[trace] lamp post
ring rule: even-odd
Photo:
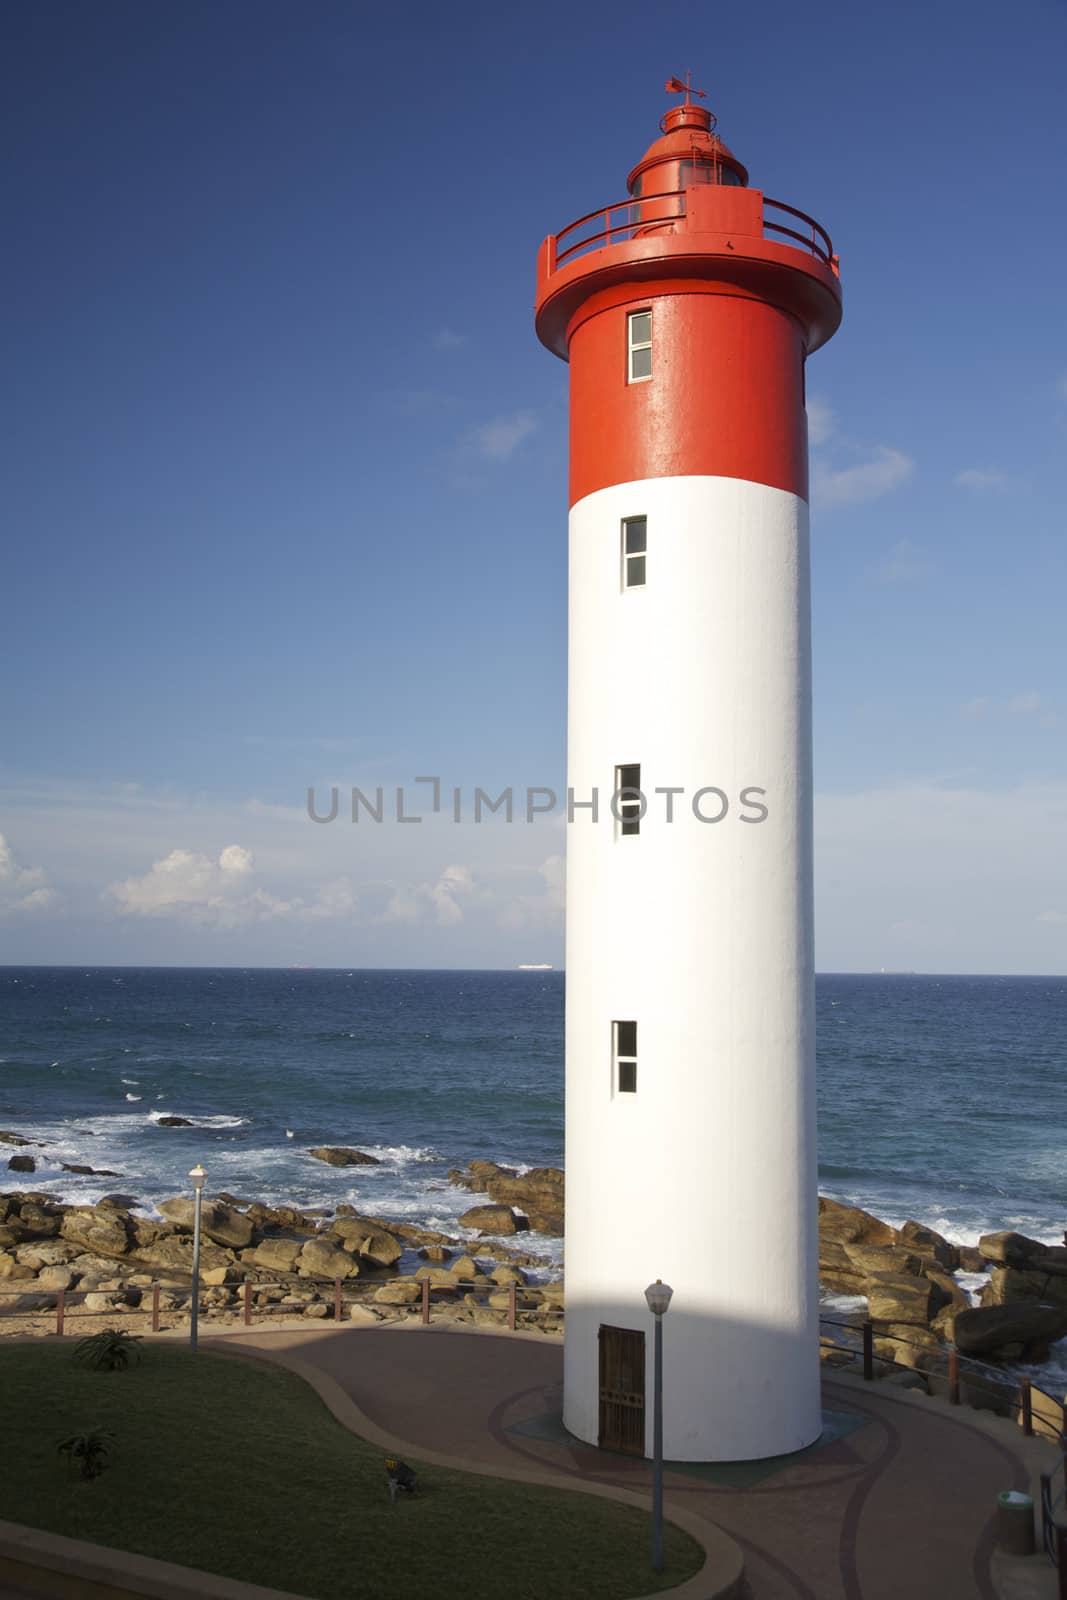
[[[189,1173],[195,1193],[193,1256],[192,1271],[192,1288],[190,1334],[190,1349],[195,1352],[198,1347],[199,1276],[201,1232],[202,1196],[206,1173],[199,1162]]]
[[[663,1569],[663,1379],[662,1320],[668,1309],[673,1293],[670,1286],[657,1279],[655,1283],[648,1286],[645,1291],[646,1302],[654,1318],[653,1457],[653,1496],[651,1546],[651,1564],[653,1572],[660,1573]]]

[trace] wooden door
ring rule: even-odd
[[[601,1447],[641,1456],[645,1453],[645,1337],[643,1332],[601,1324],[599,1331],[599,1442]]]

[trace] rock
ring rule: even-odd
[[[253,1235],[253,1223],[249,1217],[216,1200],[202,1203],[201,1227],[203,1233],[217,1244],[239,1250],[249,1245]],[[180,1196],[161,1201],[158,1207],[163,1216],[178,1228],[187,1231],[193,1231],[195,1216],[195,1201],[191,1198]]]
[[[315,1276],[330,1278],[347,1278],[358,1274],[359,1268],[347,1251],[337,1248],[323,1239],[311,1239],[301,1248],[297,1261],[300,1270]]]
[[[96,1203],[95,1209],[112,1209],[127,1211],[138,1204],[137,1197],[118,1193],[113,1193],[101,1197]]]
[[[959,1311],[954,1318],[954,1340],[961,1354],[976,1356],[997,1356],[1013,1359],[1017,1353],[1025,1362],[1046,1360],[1048,1344],[1067,1336],[1067,1308],[1042,1306],[1028,1303],[974,1307]]]
[[[564,1302],[564,1284],[562,1280],[537,1286],[545,1304],[551,1303],[562,1306]]]
[[[469,1170],[472,1175],[486,1179],[498,1177],[516,1177],[516,1168],[502,1166],[494,1162],[480,1159],[474,1159],[469,1162]]]
[[[74,1275],[69,1267],[61,1265],[46,1265],[39,1270],[36,1281],[42,1290],[64,1290],[70,1287],[74,1280]]]
[[[383,1285],[374,1292],[373,1299],[375,1303],[393,1305],[411,1305],[420,1301],[422,1292],[420,1282],[406,1279],[399,1279]]]
[[[445,1262],[451,1259],[452,1252],[448,1247],[431,1245],[422,1247],[417,1252],[422,1259],[434,1262]]]
[[[79,1255],[79,1247],[71,1242],[56,1240],[38,1240],[31,1243],[20,1245],[16,1251],[16,1257],[20,1263],[29,1265],[36,1271],[45,1266],[68,1264]]]
[[[921,1269],[920,1257],[901,1246],[885,1246],[845,1242],[841,1247],[843,1254],[856,1271],[865,1276],[880,1273],[901,1273],[919,1276]]]
[[[0,1280],[13,1276],[16,1269],[19,1264],[13,1255],[4,1250],[0,1249]]]
[[[818,1251],[818,1270],[819,1282],[826,1288],[842,1294],[861,1295],[864,1291],[864,1275],[854,1264],[846,1253],[844,1245],[836,1240],[825,1238],[820,1235]]]
[[[460,1225],[479,1230],[484,1233],[499,1235],[512,1235],[518,1231],[515,1214],[508,1205],[495,1204],[473,1207],[458,1218]]]
[[[281,1239],[271,1239],[262,1241],[251,1255],[251,1259],[257,1267],[276,1272],[290,1272],[294,1270],[296,1260],[302,1248],[301,1242]]]
[[[264,1231],[281,1231],[287,1233],[301,1233],[310,1234],[316,1232],[316,1223],[303,1213],[288,1207],[280,1207],[274,1208],[254,1202],[247,1210],[246,1214],[254,1226]]]
[[[936,1315],[940,1315],[944,1309],[958,1310],[969,1309],[971,1305],[970,1297],[958,1283],[951,1273],[928,1267],[925,1271],[926,1278],[937,1287],[943,1297],[942,1304]]]
[[[111,1311],[115,1304],[115,1298],[112,1294],[94,1291],[86,1294],[83,1304],[86,1312],[98,1313]]]
[[[868,1303],[868,1315],[872,1321],[892,1323],[925,1324],[942,1306],[941,1293],[930,1280],[909,1274],[875,1273],[867,1278],[865,1291]]]
[[[380,1159],[350,1147],[317,1147],[309,1150],[308,1154],[332,1166],[375,1165],[380,1164]]]
[[[119,1173],[106,1169],[95,1169],[90,1166],[82,1164],[70,1164],[61,1162],[61,1169],[70,1173],[80,1175],[107,1176],[120,1176]]]
[[[923,1371],[936,1369],[943,1359],[944,1349],[941,1340],[927,1329],[910,1324],[889,1324],[874,1338],[874,1352],[881,1359],[891,1361],[897,1365]]]
[[[157,1241],[171,1236],[168,1228],[164,1225],[142,1217],[127,1218],[129,1230],[132,1234],[135,1247],[141,1249],[151,1246]]]
[[[146,1246],[138,1248],[135,1253],[137,1261],[154,1267],[160,1270],[180,1274],[183,1278],[192,1273],[193,1239],[186,1235],[166,1235]],[[202,1242],[200,1256],[201,1274],[214,1273],[221,1268],[230,1269],[235,1265],[234,1254],[210,1242]]]
[[[981,1306],[993,1306],[1026,1302],[1067,1307],[1067,1276],[1034,1268],[1028,1270],[999,1266],[992,1269],[989,1282],[982,1291]]]
[[[818,1222],[820,1237],[842,1243],[891,1245],[897,1242],[896,1230],[860,1208],[848,1207],[820,1195]]]
[[[22,1228],[35,1238],[48,1238],[56,1236],[59,1232],[64,1213],[58,1209],[32,1201],[27,1201],[22,1205],[19,1217]]]
[[[912,1220],[907,1220],[899,1231],[901,1242],[924,1255],[933,1255],[941,1267],[948,1271],[955,1271],[959,1266],[959,1247],[952,1244],[936,1231]]]
[[[1012,1231],[1003,1231],[982,1236],[979,1240],[978,1250],[987,1262],[1023,1269],[1038,1267],[1049,1272],[1067,1274],[1067,1250],[1063,1247],[1051,1247]]]
[[[458,1280],[471,1281],[485,1277],[476,1260],[469,1255],[463,1255],[453,1261],[450,1270],[451,1275]]]
[[[10,1157],[7,1165],[10,1170],[18,1172],[33,1173],[36,1169],[36,1162],[32,1156],[21,1154]]]
[[[432,1286],[452,1288],[457,1288],[457,1280],[449,1270],[439,1267],[421,1267],[415,1272],[414,1277],[418,1282],[428,1279]]]
[[[546,1235],[562,1237],[564,1233],[564,1221],[562,1213],[548,1213],[533,1210],[525,1217],[517,1216],[517,1221],[520,1231],[524,1231],[522,1225],[525,1220],[525,1228]]]
[[[324,1318],[328,1316],[331,1308],[324,1301],[314,1301],[305,1304],[303,1316],[312,1318]]]
[[[517,1208],[526,1213],[532,1212],[543,1217],[564,1215],[565,1180],[562,1170],[551,1168],[534,1168],[516,1177],[504,1176],[491,1177],[487,1180],[486,1190],[492,1202]]]
[[[969,1273],[983,1273],[987,1268],[987,1264],[980,1250],[975,1247],[961,1246],[958,1248],[959,1264],[959,1270],[965,1271]]]
[[[200,1276],[203,1283],[209,1286],[221,1286],[225,1284],[231,1268],[227,1263],[205,1267],[202,1262],[200,1268]]]
[[[380,1267],[393,1266],[403,1253],[403,1247],[392,1234],[368,1221],[359,1217],[338,1219],[332,1225],[330,1233],[338,1238],[345,1250],[356,1254],[372,1265]]]
[[[12,1132],[0,1130],[0,1143],[5,1143],[10,1145],[23,1147],[31,1145],[34,1142]]]
[[[99,1256],[112,1257],[124,1256],[129,1250],[130,1242],[125,1225],[120,1217],[85,1209],[71,1209],[63,1216],[59,1232],[61,1236],[79,1245],[83,1250]]]
[[[160,1127],[190,1127],[194,1125],[191,1120],[177,1115],[164,1115],[155,1119],[156,1125]]]
[[[493,1282],[502,1285],[514,1283],[518,1285],[523,1285],[527,1282],[526,1275],[521,1268],[506,1264],[495,1267],[491,1275]]]

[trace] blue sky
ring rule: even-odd
[[[303,811],[306,788],[395,786],[437,772],[447,786],[565,784],[566,371],[532,336],[533,270],[541,237],[624,192],[626,174],[655,135],[666,75],[691,69],[756,186],[819,217],[841,255],[847,317],[808,371],[813,453],[818,962],[823,970],[1065,971],[1067,956],[1063,462],[1067,440],[1062,91],[1067,21],[1062,5],[1026,0],[1009,17],[994,3],[709,7],[681,3],[377,8],[360,4],[40,4],[7,13],[4,75],[7,346],[4,631],[7,688],[0,810],[0,961],[501,965],[562,958],[561,823],[314,826]]]

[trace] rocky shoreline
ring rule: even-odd
[[[481,1199],[458,1217],[465,1237],[391,1218],[363,1215],[349,1204],[315,1210],[268,1205],[222,1192],[204,1201],[201,1270],[204,1313],[222,1319],[239,1313],[247,1284],[258,1309],[317,1318],[332,1315],[335,1279],[360,1293],[347,1299],[349,1315],[379,1320],[405,1316],[421,1300],[423,1278],[439,1291],[454,1290],[444,1314],[472,1322],[504,1320],[514,1284],[518,1311],[547,1332],[561,1328],[564,1296],[549,1259],[517,1245],[518,1235],[563,1235],[565,1176],[555,1167],[521,1171],[482,1159],[448,1173],[449,1182]],[[861,1298],[875,1329],[875,1354],[921,1370],[936,1364],[951,1343],[963,1354],[994,1361],[1045,1362],[1051,1344],[1067,1336],[1067,1246],[1052,1247],[1010,1231],[986,1234],[975,1248],[958,1246],[916,1221],[897,1228],[858,1208],[819,1199],[819,1277],[824,1291]],[[0,1193],[0,1326],[54,1308],[58,1291],[71,1292],[91,1314],[138,1313],[151,1286],[161,1284],[160,1307],[166,1313],[185,1309],[191,1285],[193,1200],[185,1195],[162,1201],[152,1217],[132,1194],[111,1193],[90,1205],[68,1205],[54,1191]],[[334,1167],[365,1164],[375,1159],[348,1147],[320,1147],[311,1153]],[[19,1149],[7,1162],[13,1172],[28,1171],[26,1141],[16,1134],[0,1134],[0,1140]],[[976,1306],[956,1276],[960,1272],[990,1275]]]

